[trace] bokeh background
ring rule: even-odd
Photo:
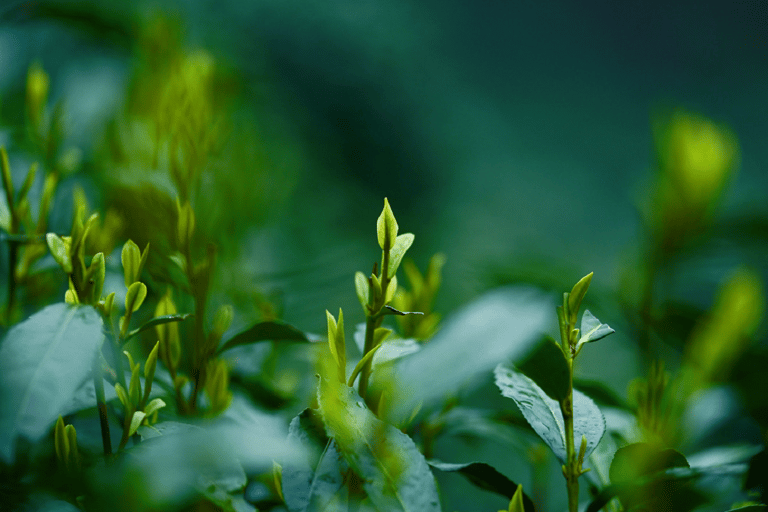
[[[735,2],[546,2],[397,0],[114,2],[5,1],[0,9],[0,145],[7,146],[18,183],[34,159],[63,173],[50,230],[69,232],[72,187],[82,185],[92,206],[112,215],[121,235],[161,249],[171,227],[173,185],[156,142],[178,130],[169,106],[181,102],[193,121],[192,138],[205,148],[196,207],[200,237],[220,246],[212,302],[235,304],[235,330],[265,315],[275,315],[310,332],[324,332],[326,309],[344,308],[348,326],[364,320],[352,288],[354,271],[368,271],[378,256],[373,226],[387,196],[402,230],[417,235],[410,255],[421,269],[436,251],[447,256],[435,310],[446,316],[487,289],[507,283],[534,283],[556,296],[588,272],[595,271],[588,307],[618,331],[600,350],[585,351],[577,372],[581,378],[599,380],[623,398],[631,379],[644,374],[651,355],[663,354],[673,369],[684,353],[685,335],[716,302],[717,291],[739,267],[763,284],[768,272],[767,130],[768,110],[768,4],[758,0]],[[664,131],[682,116],[694,120],[691,135],[717,161],[720,135],[734,156],[721,166],[722,182],[703,201],[702,212],[670,220],[668,204],[686,201],[665,191]],[[47,117],[57,119],[58,144],[54,149],[36,147],[24,133],[31,65],[48,73]],[[749,330],[752,361],[765,361],[765,329],[758,321]],[[639,332],[644,311],[654,317],[653,334]],[[636,349],[640,338],[652,339],[650,353]],[[644,302],[647,282],[655,283],[650,305]],[[465,484],[456,479],[453,499],[459,500]],[[490,497],[472,508],[494,507],[498,500]],[[694,233],[689,239],[677,228],[687,223]],[[747,411],[766,409],[741,398]]]

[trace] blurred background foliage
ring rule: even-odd
[[[768,422],[764,372],[768,359],[763,318],[768,256],[768,147],[765,50],[768,43],[768,6],[763,2],[589,2],[573,3],[421,1],[260,1],[110,2],[9,0],[0,9],[0,146],[7,147],[14,183],[22,183],[32,162],[40,164],[28,195],[32,218],[37,219],[50,180],[58,183],[46,224],[25,231],[68,233],[72,216],[72,191],[81,186],[91,208],[102,213],[92,248],[109,254],[127,238],[152,247],[147,267],[153,301],[182,278],[171,270],[177,197],[195,204],[197,247],[213,242],[218,248],[208,312],[227,302],[235,307],[233,333],[260,319],[281,318],[309,332],[324,332],[325,309],[344,308],[348,327],[363,321],[352,288],[354,270],[369,269],[375,259],[371,225],[387,196],[403,229],[417,236],[411,255],[422,270],[434,253],[443,252],[441,289],[431,308],[443,317],[485,290],[507,283],[528,283],[558,294],[591,270],[595,272],[589,308],[618,331],[600,350],[586,350],[577,369],[578,379],[603,382],[614,395],[643,408],[642,377],[656,358],[692,374],[680,392],[689,395],[727,382],[732,393],[709,398],[734,415],[709,418],[713,429],[737,417],[733,431],[703,440],[673,439],[673,432],[654,431],[673,447],[682,448],[764,436]],[[288,348],[257,359],[278,391],[270,405],[300,404],[315,381],[290,362],[298,356]],[[59,281],[45,277],[53,258],[36,253],[16,320],[58,297]],[[500,508],[498,497],[488,494],[461,501],[469,485],[449,474],[441,488],[455,508]],[[479,449],[502,468],[512,468],[487,439],[433,449],[456,462]],[[486,386],[464,399],[491,408],[500,406],[489,378]],[[530,475],[516,476],[541,497],[547,471],[534,464]],[[6,232],[13,216],[7,200],[1,200]],[[542,454],[528,447],[524,460],[541,460]],[[2,268],[14,267],[3,249]]]

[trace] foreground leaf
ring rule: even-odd
[[[234,347],[262,341],[302,341],[306,342],[310,341],[305,333],[294,327],[281,322],[271,321],[256,324],[250,328],[236,335],[223,344],[218,351],[219,354]]]
[[[374,506],[379,510],[424,512],[439,511],[440,507],[435,480],[426,461],[410,437],[394,427],[377,419],[352,388],[340,383],[321,379],[318,396],[321,411],[327,430],[352,469],[362,480],[363,487]]]
[[[345,485],[344,475],[349,471],[349,467],[337,449],[334,441],[327,438],[322,422],[317,413],[310,409],[306,409],[293,419],[289,427],[289,438],[304,449],[304,457],[295,463],[282,465],[282,490],[286,506],[290,512],[325,510],[333,503],[345,503],[348,498],[348,489]]]
[[[90,376],[96,354],[103,340],[101,315],[92,307],[74,307],[61,303],[47,307],[11,329],[7,334],[0,347],[0,449],[0,455],[9,463],[14,457],[14,440],[20,435],[36,442],[48,431],[57,418],[72,401],[75,393]]]
[[[683,512],[695,508],[697,501],[691,491],[681,482],[663,478],[643,484],[642,479],[671,468],[689,468],[689,463],[682,454],[672,449],[661,449],[649,443],[640,442],[631,444],[618,449],[610,466],[609,476],[612,484],[619,486],[617,495],[624,506],[629,509],[640,507],[650,510]]]
[[[515,496],[518,485],[490,465],[482,462],[474,462],[459,464],[451,463],[447,463],[435,460],[428,461],[430,466],[444,472],[457,472],[468,479],[471,483],[478,487],[501,495],[511,500]],[[533,502],[527,495],[523,493],[522,499],[526,512],[534,512],[535,510]]]
[[[561,462],[566,461],[564,422],[559,403],[551,398],[535,383],[520,372],[499,364],[495,371],[496,383],[503,396],[513,399],[530,425],[552,450]],[[574,428],[574,439],[579,440],[586,435],[587,443],[585,458],[594,450],[605,432],[605,420],[599,409],[592,400],[577,390],[573,390]]]

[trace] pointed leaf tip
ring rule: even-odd
[[[377,234],[378,242],[381,248],[386,251],[390,250],[395,244],[397,236],[398,226],[395,217],[386,197],[384,200],[384,207],[377,221]]]

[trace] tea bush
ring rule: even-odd
[[[50,104],[50,78],[39,62],[30,65],[23,94],[10,108],[19,129],[0,151],[4,196],[0,204],[5,295],[0,360],[0,505],[3,510],[253,510],[430,511],[468,509],[465,503],[495,503],[509,511],[754,511],[766,509],[766,411],[764,367],[764,286],[759,271],[739,263],[730,268],[712,301],[686,302],[674,294],[675,274],[695,266],[697,254],[717,237],[719,202],[739,164],[739,144],[729,128],[686,110],[672,110],[653,119],[656,176],[641,210],[645,231],[634,249],[639,262],[619,278],[618,295],[592,285],[592,272],[553,292],[553,279],[522,279],[513,272],[489,277],[496,285],[446,317],[434,310],[450,248],[431,257],[423,272],[407,255],[418,246],[420,233],[404,233],[387,198],[370,231],[371,272],[341,266],[345,259],[328,263],[328,273],[342,273],[349,296],[357,295],[361,310],[345,312],[330,300],[315,306],[328,332],[285,322],[281,300],[254,285],[237,259],[251,224],[261,222],[275,204],[289,196],[298,175],[287,169],[280,180],[263,170],[291,152],[275,143],[253,148],[254,119],[243,113],[237,80],[209,51],[186,49],[173,34],[178,28],[165,17],[154,17],[143,28],[123,109],[111,119],[101,141],[84,154],[70,141],[62,123],[63,106]],[[577,358],[591,351],[612,355],[621,338],[636,353],[641,366],[627,391],[579,376]],[[466,495],[454,504],[453,486]],[[247,182],[242,169],[254,169]]]

